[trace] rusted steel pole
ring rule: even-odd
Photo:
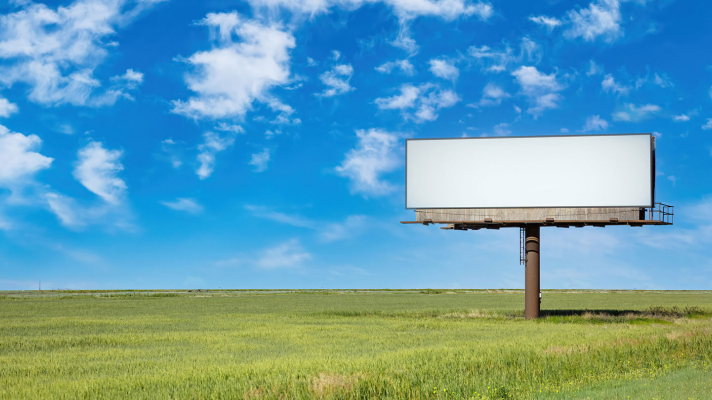
[[[539,318],[540,314],[540,225],[527,225],[525,229],[525,249],[526,255],[525,270],[525,319]]]

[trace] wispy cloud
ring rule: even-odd
[[[189,198],[177,198],[173,201],[160,201],[159,203],[165,206],[174,210],[186,212],[192,214],[198,214],[202,212],[203,208],[195,199]]]
[[[368,219],[365,215],[353,215],[348,217],[345,221],[338,223],[334,223],[326,224],[321,230],[319,234],[320,239],[325,242],[332,242],[346,239],[358,235],[365,230]]]
[[[320,79],[327,88],[322,92],[317,95],[325,97],[331,97],[347,93],[355,89],[350,84],[350,80],[353,75],[353,67],[349,64],[340,64],[334,66],[332,69],[320,75]]]
[[[562,21],[558,19],[552,17],[542,16],[530,16],[529,20],[539,25],[546,27],[550,31],[557,27],[562,25]]]
[[[273,210],[264,206],[250,205],[245,205],[244,209],[248,211],[258,218],[263,218],[293,226],[312,229],[317,229],[319,224],[317,222],[296,214],[289,214]]]
[[[608,129],[609,123],[604,119],[603,119],[598,115],[594,115],[587,118],[584,125],[580,131],[583,132],[600,131],[604,131]]]
[[[607,74],[602,81],[601,84],[602,89],[607,93],[610,92],[620,95],[627,95],[630,91],[631,87],[624,86],[616,82],[614,78],[611,74]]]
[[[250,162],[248,164],[253,167],[253,172],[257,172],[257,173],[265,171],[267,169],[270,158],[270,151],[268,148],[264,148],[262,152],[252,154]]]
[[[207,132],[203,134],[204,142],[198,146],[199,153],[196,160],[201,164],[196,171],[196,173],[201,180],[207,179],[214,171],[216,159],[216,154],[225,150],[234,144],[234,134],[230,134],[226,136],[222,137],[213,132]]]
[[[590,3],[588,7],[575,10],[571,10],[567,12],[566,16],[569,27],[564,33],[564,37],[571,39],[581,38],[585,41],[593,41],[600,37],[605,41],[610,42],[614,41],[624,34],[620,26],[622,19],[620,9],[620,4],[618,0],[598,0]]]
[[[467,104],[471,107],[476,107],[497,106],[501,104],[503,100],[511,97],[511,95],[503,90],[500,86],[490,82],[484,87],[481,99],[478,103]]]
[[[324,242],[334,242],[347,239],[361,235],[374,223],[370,218],[364,215],[350,215],[340,222],[320,221],[308,218],[295,213],[284,213],[264,206],[246,205],[245,210],[249,211],[253,216],[300,228],[304,228],[315,231],[319,241]]]
[[[614,112],[612,115],[614,121],[638,122],[652,117],[661,111],[661,107],[654,104],[646,104],[638,106],[632,103],[628,103],[619,107],[619,111]]]
[[[438,119],[438,111],[444,108],[448,108],[453,106],[460,101],[459,97],[454,91],[447,89],[441,89],[436,85],[428,83],[416,87],[411,84],[405,84],[400,87],[400,93],[390,97],[378,98],[374,101],[381,110],[400,110],[405,120],[412,120],[417,123],[422,123]]]
[[[274,247],[268,248],[261,251],[255,263],[257,267],[265,269],[289,269],[301,267],[303,263],[312,259],[312,254],[306,251],[301,245],[298,239],[292,239]]]
[[[415,70],[413,66],[408,59],[403,59],[384,63],[374,69],[377,71],[386,74],[390,74],[393,70],[397,69],[401,71],[404,75],[411,76],[415,74]]]

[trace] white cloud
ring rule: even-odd
[[[81,227],[87,224],[86,220],[88,217],[86,210],[82,210],[81,208],[73,198],[54,192],[47,192],[44,196],[45,201],[50,209],[57,217],[62,225],[74,228]]]
[[[401,94],[386,98],[379,98],[375,100],[376,103],[380,109],[399,109],[403,110],[409,108],[414,107],[417,100],[421,92],[420,88],[413,86],[410,84],[406,84],[400,87]]]
[[[231,132],[236,134],[240,134],[245,133],[245,129],[241,127],[243,126],[233,124],[229,124],[224,122],[219,122],[213,129],[225,132]]]
[[[415,71],[413,66],[407,58],[402,60],[398,60],[385,63],[375,68],[380,73],[390,74],[393,70],[397,68],[404,74],[408,76],[414,75]]]
[[[251,155],[251,159],[249,165],[253,166],[253,172],[257,172],[257,173],[265,171],[267,169],[270,158],[270,152],[268,148],[264,148],[262,152],[256,153]]]
[[[673,118],[674,121],[681,122],[685,122],[690,120],[690,116],[686,114],[682,114],[680,115],[675,115]]]
[[[655,73],[654,75],[653,82],[654,84],[659,86],[663,88],[671,87],[675,86],[674,85],[669,77],[665,74],[661,74]]]
[[[527,62],[537,64],[541,61],[542,53],[542,49],[540,45],[525,35],[520,42],[520,51],[519,62]]]
[[[122,154],[120,150],[106,150],[101,142],[92,141],[78,151],[78,158],[72,175],[87,189],[98,196],[102,200],[88,204],[80,202],[73,198],[49,189],[42,193],[42,197],[51,211],[55,214],[64,226],[77,229],[92,224],[108,224],[124,230],[133,230],[134,226],[131,222],[131,215],[125,203],[126,197],[127,185],[118,175],[124,168],[119,161]]]
[[[297,239],[292,239],[277,246],[263,250],[258,257],[256,262],[256,266],[266,269],[293,268],[300,267],[304,262],[312,259],[312,255],[303,248]]]
[[[193,214],[198,214],[203,211],[203,207],[197,203],[195,199],[189,198],[177,198],[173,201],[160,201],[159,203],[165,206],[174,210],[180,211],[184,211]]]
[[[118,173],[123,170],[123,166],[119,161],[123,153],[118,150],[108,150],[104,148],[102,143],[93,141],[78,151],[78,160],[72,175],[84,186],[90,191],[97,195],[110,204],[116,205],[120,203],[127,188],[126,184],[122,179],[118,178]]]
[[[318,64],[318,62],[313,59],[314,58],[308,57],[307,58],[307,66],[312,67],[319,65]]]
[[[701,129],[705,130],[709,130],[712,129],[712,118],[708,118],[705,124],[701,126]]]
[[[507,70],[509,66],[513,64],[526,62],[536,64],[540,62],[542,55],[542,50],[541,46],[525,35],[521,40],[519,54],[515,56],[515,51],[505,41],[503,49],[497,50],[485,45],[481,46],[469,46],[468,53],[470,57],[474,58],[483,71],[488,72],[500,73]]]
[[[37,153],[42,141],[35,135],[25,135],[12,132],[0,124],[0,187],[8,188],[13,195],[25,188],[31,187],[30,192],[19,194],[13,203],[46,208],[55,213],[63,225],[73,228],[81,227],[94,223],[108,223],[122,229],[129,229],[133,227],[129,221],[130,214],[122,202],[126,197],[126,183],[117,175],[124,167],[118,162],[122,152],[106,150],[100,142],[91,142],[78,151],[78,160],[75,164],[73,175],[79,182],[100,199],[87,206],[72,198],[56,192],[47,185],[36,185],[32,180],[32,176],[39,171],[50,167],[53,159]],[[9,229],[10,224],[0,220],[5,229]]]
[[[394,191],[395,187],[389,182],[382,179],[381,175],[395,170],[400,167],[401,163],[399,152],[401,148],[399,142],[401,135],[387,132],[379,129],[369,129],[368,131],[362,130],[356,130],[358,141],[357,146],[346,153],[344,161],[334,169],[339,176],[348,178],[351,182],[351,193],[360,193],[365,196],[379,196],[388,194]]]
[[[22,4],[19,10],[0,17],[0,58],[14,62],[10,65],[0,68],[0,82],[8,86],[18,83],[24,83],[30,86],[29,97],[31,101],[45,105],[65,104],[95,106],[110,105],[119,97],[112,90],[93,96],[102,83],[93,76],[95,68],[101,64],[108,54],[107,48],[113,46],[107,40],[116,34],[115,27],[125,25],[154,2],[129,2],[122,0],[78,0],[70,4],[52,9],[45,5],[29,2]],[[127,3],[134,8],[126,8]]]
[[[611,74],[607,74],[604,78],[601,83],[602,88],[606,93],[611,92],[616,93],[620,95],[626,95],[630,92],[630,87],[624,86],[617,83]]]
[[[289,83],[290,79],[290,59],[289,50],[295,47],[294,37],[281,26],[274,24],[267,25],[255,20],[246,20],[235,12],[231,13],[209,13],[200,23],[211,29],[211,36],[215,38],[214,47],[210,50],[196,52],[184,61],[193,67],[194,71],[185,76],[185,81],[189,89],[197,94],[185,101],[179,100],[173,101],[173,112],[193,118],[243,118],[246,112],[252,108],[255,101],[267,104],[271,109],[289,115],[294,110],[271,96],[269,92],[271,88]],[[239,43],[233,40],[234,36],[240,37]]]
[[[411,36],[409,21],[405,20],[400,22],[398,33],[396,37],[390,44],[394,46],[402,49],[406,51],[409,56],[413,56],[418,53],[419,47],[416,42]]]
[[[639,106],[629,103],[624,105],[620,111],[617,111],[612,114],[614,121],[619,121],[638,122],[649,118],[662,110],[659,106],[652,104],[646,104]]]
[[[73,127],[69,124],[60,124],[56,129],[56,131],[67,135],[73,135],[75,132]]]
[[[507,136],[511,134],[510,124],[506,123],[501,123],[494,126],[493,131],[495,136]]]
[[[407,21],[422,16],[429,16],[440,17],[447,20],[452,20],[464,16],[476,16],[484,20],[488,19],[493,13],[493,8],[489,3],[483,2],[472,3],[466,0],[451,0],[447,1],[427,0],[412,1],[392,0],[380,0],[384,4],[392,8],[395,15],[402,21]],[[348,9],[355,9],[362,6],[378,2],[369,0],[309,0],[303,1],[281,0],[247,0],[257,10],[267,9],[271,13],[280,8],[286,9],[294,13],[312,16],[328,13],[330,8],[341,7]]]
[[[284,133],[280,130],[278,129],[273,131],[271,130],[266,130],[265,132],[265,136],[267,139],[271,139],[278,135],[280,135]]]
[[[603,73],[603,68],[598,65],[592,60],[590,60],[589,63],[589,69],[586,73],[587,76],[592,76],[597,75]]]
[[[208,178],[213,172],[215,164],[215,155],[219,152],[224,151],[234,143],[234,135],[229,135],[225,137],[221,137],[213,132],[207,132],[203,134],[204,142],[198,146],[199,153],[197,159],[201,166],[195,171],[201,180]]]
[[[559,26],[563,24],[561,20],[551,17],[543,16],[530,16],[529,20],[539,25],[544,26],[550,31]]]
[[[22,133],[12,132],[4,126],[0,125],[0,186],[8,187],[15,186],[21,186],[27,183],[27,179],[31,178],[37,172],[50,167],[53,159],[40,154],[38,151],[41,146],[42,140],[37,136],[33,134],[29,135],[23,135]]]
[[[124,98],[133,102],[134,98],[128,91],[137,89],[143,82],[143,73],[129,69],[122,75],[114,76],[110,78],[113,85],[102,94],[97,95],[87,101],[87,105],[97,107],[101,106],[112,105],[116,102],[118,98]]]
[[[340,64],[334,66],[332,69],[320,75],[320,81],[329,88],[318,94],[319,96],[330,97],[343,94],[355,89],[350,86],[349,82],[353,74],[353,67],[349,64]]]
[[[383,98],[377,98],[375,101],[379,109],[397,109],[402,111],[405,120],[411,119],[417,123],[422,123],[428,121],[434,121],[438,116],[437,111],[443,108],[449,108],[456,104],[460,99],[458,95],[452,90],[441,90],[438,85],[428,84],[423,84],[417,87],[410,84],[405,84],[400,87],[401,94]],[[407,112],[411,109],[415,109],[413,113]]]
[[[484,87],[482,97],[478,103],[471,106],[489,106],[500,105],[503,100],[507,98],[511,97],[511,95],[495,84],[490,82]],[[517,112],[520,113],[521,109]]]
[[[618,0],[599,0],[590,3],[588,8],[583,8],[579,10],[571,10],[567,12],[567,19],[571,26],[564,32],[564,36],[570,39],[582,38],[585,41],[594,41],[599,37],[608,42],[612,42],[624,34],[620,27],[621,21],[620,4]]]
[[[497,51],[485,45],[479,47],[475,46],[468,47],[468,54],[476,60],[482,67],[484,71],[498,73],[506,70],[509,64],[516,61],[513,50],[507,44],[503,50]]]
[[[447,60],[443,59],[431,59],[429,62],[430,66],[430,70],[435,76],[440,78],[454,81],[458,78],[459,74],[459,70],[454,64]]]
[[[8,117],[13,114],[18,112],[18,106],[14,103],[9,102],[7,99],[3,98],[0,97],[0,117]]]
[[[535,117],[541,114],[544,110],[551,108],[558,108],[558,103],[563,98],[558,92],[563,90],[564,86],[557,82],[556,73],[547,75],[538,71],[536,67],[523,66],[512,73],[521,88],[521,92],[529,99],[530,106],[527,111]]]
[[[586,119],[585,123],[580,132],[600,131],[604,131],[608,129],[609,123],[598,115],[592,115]]]
[[[128,87],[132,88],[137,86],[143,83],[144,78],[144,74],[140,72],[136,71],[132,69],[127,69],[127,71],[122,75],[112,77],[111,80],[116,81],[123,81]]]

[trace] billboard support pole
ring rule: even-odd
[[[540,225],[536,224],[526,225],[525,232],[525,319],[539,318],[540,314]]]

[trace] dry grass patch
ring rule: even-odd
[[[319,398],[325,398],[337,394],[352,392],[359,380],[364,378],[364,374],[360,373],[356,373],[349,375],[344,375],[332,372],[322,372],[312,378],[309,388],[311,392]]]

